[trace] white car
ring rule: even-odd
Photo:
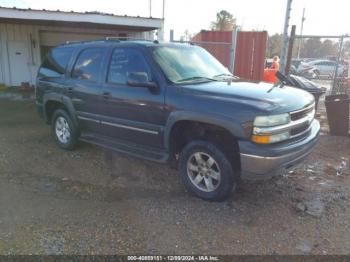
[[[335,61],[327,60],[312,60],[314,61],[300,63],[299,67],[298,68],[298,72],[302,71],[308,68],[314,68],[314,70],[313,70],[317,76],[323,76],[332,77],[334,74],[336,67],[336,63]],[[337,76],[341,75],[344,69],[344,65],[340,65],[339,64]]]

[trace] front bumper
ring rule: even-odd
[[[313,120],[310,132],[308,136],[299,141],[274,145],[261,145],[255,144],[249,141],[243,141],[239,142],[240,150],[241,165],[242,175],[265,176],[272,176],[278,173],[278,171],[284,168],[288,168],[302,161],[312,150],[317,142],[320,129],[320,125],[317,120]]]

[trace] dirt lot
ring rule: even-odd
[[[305,163],[277,178],[261,181],[244,181],[238,192],[225,202],[219,203],[206,202],[193,197],[185,192],[176,175],[176,171],[164,166],[116,154],[94,146],[81,143],[78,150],[71,152],[62,151],[55,146],[48,126],[38,117],[32,100],[21,101],[17,96],[0,94],[0,254],[129,254],[133,253],[152,254],[342,254],[350,254],[350,138],[328,136],[326,126],[316,148]]]

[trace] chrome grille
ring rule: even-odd
[[[304,135],[307,135],[310,130],[310,127],[315,115],[315,105],[313,104],[301,110],[294,111],[290,113],[292,125],[293,126],[291,130],[291,138],[293,138],[300,137]],[[295,123],[294,127],[293,123]]]
[[[296,121],[297,120],[305,117],[309,114],[313,112],[315,109],[315,108],[314,104],[311,105],[303,109],[291,112],[290,114],[291,118],[292,121]]]

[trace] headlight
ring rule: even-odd
[[[272,127],[274,126],[287,124],[291,121],[290,117],[291,116],[287,113],[283,114],[267,116],[259,116],[255,117],[254,124],[255,127]]]
[[[261,144],[268,144],[280,142],[286,140],[290,138],[290,132],[282,129],[276,132],[276,128],[279,129],[278,126],[288,125],[291,121],[290,114],[287,113],[283,114],[267,116],[256,116],[253,125],[253,132],[251,138],[253,142]]]

